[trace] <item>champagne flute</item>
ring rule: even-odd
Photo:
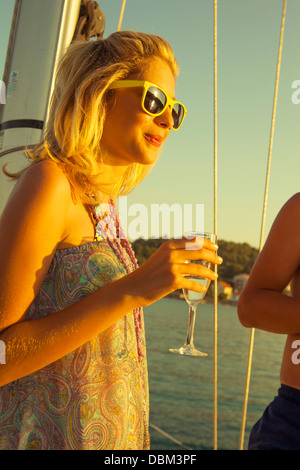
[[[184,344],[181,348],[175,349],[169,349],[170,352],[183,355],[194,356],[207,356],[207,353],[197,350],[194,345],[194,329],[196,316],[196,312],[198,304],[202,301],[205,296],[207,291],[210,284],[210,279],[200,277],[192,276],[185,276],[189,279],[195,281],[205,287],[205,289],[202,293],[196,292],[191,290],[183,289],[183,293],[186,300],[189,306],[189,318],[187,334],[186,340]],[[195,236],[207,239],[214,243],[218,242],[215,234],[211,233],[203,232],[205,233],[197,232],[189,232],[185,234],[185,238],[192,238]],[[210,269],[211,269],[211,263],[207,261],[203,260],[194,260],[186,262],[191,262],[202,265]]]

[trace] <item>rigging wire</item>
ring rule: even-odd
[[[214,51],[214,233],[217,234],[217,0],[214,0],[214,20],[213,37]],[[214,282],[214,392],[213,403],[214,407],[213,440],[213,446],[214,450],[217,450],[217,377],[217,330],[218,326],[217,315],[217,279]],[[215,271],[217,274],[217,265],[215,265]]]
[[[117,29],[117,31],[120,31],[123,18],[124,11],[126,2],[126,0],[123,0],[123,1],[120,14],[119,21]]]
[[[282,18],[281,25],[278,53],[277,67],[275,85],[273,104],[273,108],[271,125],[269,147],[265,187],[264,202],[263,206],[261,230],[259,251],[261,251],[263,246],[263,241],[266,213],[268,192],[270,173],[270,169],[274,135],[276,112],[279,80],[281,63],[283,39],[286,13],[287,0],[283,0]],[[251,328],[250,337],[247,372],[246,380],[244,401],[240,437],[239,450],[243,450],[244,439],[246,419],[247,408],[249,392],[251,370],[253,351],[255,329]]]
[[[157,426],[151,423],[149,423],[150,428],[151,427],[158,432],[169,439],[170,440],[178,445],[183,448],[189,450],[194,450],[188,447],[180,441],[176,439],[169,434],[167,433]]]

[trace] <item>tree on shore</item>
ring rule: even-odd
[[[241,273],[249,274],[259,252],[259,250],[250,246],[248,243],[237,243],[230,241],[219,240],[218,243],[219,248],[218,253],[223,259],[223,263],[218,269],[219,279],[227,282],[232,285],[234,276]],[[140,265],[141,265],[167,240],[159,238],[161,239],[137,239],[132,244],[137,259]]]

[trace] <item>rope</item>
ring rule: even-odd
[[[217,0],[214,0],[214,233],[218,234],[217,233]],[[213,446],[214,450],[217,450],[217,328],[218,324],[217,317],[217,279],[214,283],[214,426],[214,433],[213,431],[214,439]],[[215,265],[215,271],[217,274],[217,265]]]
[[[151,427],[175,443],[181,447],[186,449],[188,450],[192,450],[192,449],[186,446],[181,442],[174,438],[170,435],[155,425],[149,423],[150,428]]]
[[[278,53],[277,70],[276,75],[274,97],[270,136],[268,159],[266,178],[264,199],[261,229],[259,251],[261,251],[263,246],[263,239],[265,224],[268,192],[270,173],[270,168],[274,134],[276,111],[277,104],[278,90],[280,71],[284,30],[286,11],[287,0],[283,0],[283,4],[280,37]],[[240,445],[239,449],[242,450],[243,448],[245,429],[246,418],[249,390],[251,370],[253,351],[255,329],[253,327],[250,333],[250,338],[248,362],[246,380],[244,401],[240,439]]]
[[[123,0],[123,3],[121,9],[119,20],[117,31],[120,31],[123,18],[123,16],[125,8],[126,0]]]

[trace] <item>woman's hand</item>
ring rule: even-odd
[[[194,240],[184,238],[167,241],[140,267],[135,271],[127,276],[126,282],[128,282],[128,293],[134,297],[138,297],[140,306],[147,306],[177,289],[183,288],[202,293],[205,289],[202,285],[186,277],[187,276],[198,276],[213,280],[217,279],[217,273],[200,264],[188,263],[185,261],[204,260],[217,265],[221,264],[223,260],[216,254],[218,246],[206,239],[195,237]]]

